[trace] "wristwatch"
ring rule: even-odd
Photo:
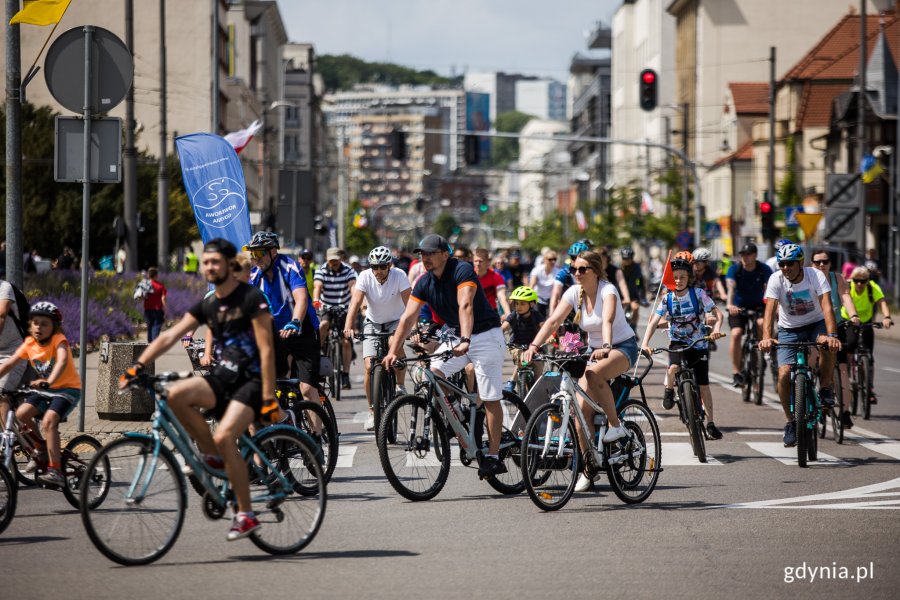
[[[826,334],[828,337],[837,338],[840,336],[836,333],[828,333]]]
[[[470,343],[471,341],[469,337],[460,337],[459,340],[460,343]]]
[[[605,349],[612,349],[612,345],[608,342],[605,342],[598,348],[602,350]]]

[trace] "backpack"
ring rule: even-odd
[[[142,300],[148,297],[153,292],[153,288],[151,283],[149,279],[142,279],[137,285],[135,289],[133,294],[134,300]]]
[[[702,321],[702,311],[695,291],[697,288],[689,285],[688,290],[693,310],[698,319]],[[673,300],[674,292],[669,292],[666,297],[667,309],[670,316],[673,316]]]
[[[24,294],[18,287],[7,281],[13,290],[18,317],[11,311],[8,314],[12,319],[23,340],[28,336],[28,324],[30,312],[30,304],[27,298]]]

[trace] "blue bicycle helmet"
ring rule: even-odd
[[[582,241],[577,241],[570,246],[567,253],[573,259],[583,252],[590,250],[590,247]]]
[[[776,251],[780,249],[782,247],[788,244],[792,244],[793,243],[790,239],[782,238],[784,239],[780,239],[775,242],[774,247]]]
[[[802,262],[804,259],[804,253],[802,247],[796,244],[788,243],[779,248],[776,255],[779,263],[786,261],[798,261]]]

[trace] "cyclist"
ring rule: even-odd
[[[841,376],[841,380],[843,397],[849,399],[851,391],[848,371],[847,334],[846,322],[856,325],[860,323],[846,281],[841,274],[830,269],[831,261],[829,254],[823,249],[814,249],[811,255],[811,261],[814,267],[823,273],[828,278],[831,289],[830,293],[832,306],[837,324],[839,336],[842,346],[836,357]],[[845,428],[852,428],[853,424],[850,410],[844,410],[840,417]],[[849,318],[845,319],[843,314],[847,314]]]
[[[634,261],[635,251],[630,247],[623,247],[620,251],[620,255],[622,260],[621,271],[627,285],[630,297],[630,304],[631,318],[630,323],[632,327],[636,327],[639,320],[639,313],[641,305],[641,301],[646,298],[646,289],[645,282],[640,263]]]
[[[627,431],[616,414],[614,397],[608,382],[635,365],[638,357],[638,347],[635,333],[627,323],[617,287],[606,279],[605,261],[600,251],[583,251],[571,265],[578,284],[568,290],[554,312],[548,318],[522,357],[524,362],[531,362],[535,353],[557,329],[572,309],[576,311],[575,322],[588,333],[588,343],[593,351],[590,357],[593,362],[588,365],[580,383],[588,392],[591,398],[602,408],[609,422],[609,427],[601,439],[605,445],[627,436]],[[589,431],[579,431],[582,448],[588,448],[588,440],[594,439],[594,410],[579,398],[580,405],[586,419]],[[586,491],[592,484],[592,477],[587,473],[581,473],[575,491]]]
[[[416,283],[398,327],[384,362],[385,368],[391,368],[401,354],[403,341],[415,324],[422,305],[426,303],[452,329],[459,341],[443,343],[438,350],[452,350],[454,356],[448,360],[431,360],[431,370],[449,377],[460,370],[469,362],[473,363],[478,386],[479,397],[485,409],[489,443],[489,449],[479,468],[479,477],[488,477],[505,473],[507,469],[498,458],[504,411],[498,401],[502,398],[503,377],[502,373],[505,356],[505,341],[500,328],[500,320],[496,311],[492,310],[472,266],[461,260],[450,257],[448,242],[440,235],[430,234],[422,239],[415,251],[420,254],[426,273]]]
[[[826,345],[828,350],[821,352],[819,365],[820,383],[819,398],[824,406],[833,406],[834,399],[832,387],[834,371],[834,353],[841,348],[831,301],[830,286],[823,272],[809,267],[803,267],[804,253],[800,246],[786,243],[777,253],[779,272],[769,279],[765,294],[766,301],[763,334],[758,347],[765,352],[770,350],[776,345],[771,333],[777,313],[778,330],[777,342],[816,342]],[[777,347],[778,371],[778,391],[786,420],[783,440],[786,447],[794,446],[798,440],[790,404],[791,366],[796,364],[797,348]]]
[[[579,254],[590,249],[588,245],[583,242],[579,241],[572,244],[569,248],[567,253],[570,261],[560,269],[557,274],[554,282],[550,300],[550,313],[554,312],[559,301],[565,291],[575,284],[575,280],[571,272],[572,265]]]
[[[319,322],[316,314],[309,301],[308,290],[303,273],[296,262],[277,252],[280,246],[277,235],[272,232],[257,232],[243,248],[251,253],[251,262],[255,265],[250,274],[249,284],[259,289],[267,299],[273,318],[273,336],[276,353],[276,375],[294,375],[300,382],[300,392],[308,400],[318,402],[319,347],[318,332]],[[241,264],[236,257],[231,270],[243,271]]]
[[[366,306],[363,330],[364,335],[377,333],[394,332],[408,302],[411,287],[405,273],[392,265],[393,260],[390,249],[383,245],[372,249],[368,256],[369,269],[360,273],[352,295],[344,331],[345,336],[350,340],[356,334],[352,326],[363,302]],[[364,387],[369,407],[369,412],[365,424],[366,430],[371,431],[375,428],[374,415],[369,380],[370,376],[369,371],[373,359],[376,355],[376,339],[367,337],[363,340],[363,357],[365,364]],[[406,370],[398,370],[397,376],[398,394],[403,393],[402,387]]]
[[[757,260],[757,246],[753,243],[746,243],[739,252],[740,260],[729,269],[727,276],[727,298],[726,303],[729,314],[728,325],[731,330],[730,351],[733,370],[733,386],[739,387],[745,384],[746,375],[741,372],[742,354],[742,339],[745,328],[749,325],[747,315],[741,313],[741,309],[753,310],[762,312],[764,305],[764,297],[767,283],[772,275],[772,269]],[[756,327],[760,327],[762,319],[757,319]],[[772,332],[766,332],[767,336]]]
[[[850,294],[853,305],[860,322],[864,324],[873,322],[875,313],[875,305],[878,305],[883,316],[882,325],[884,329],[889,329],[893,324],[889,307],[882,290],[878,284],[871,280],[871,272],[865,267],[856,267],[851,274],[852,285],[850,289]],[[873,351],[873,363],[874,361],[874,330],[870,328],[860,331],[861,336],[857,335],[856,331],[851,330],[847,332],[847,340],[848,352],[852,352],[860,342],[866,347]],[[871,391],[870,404],[878,403],[874,390],[874,369],[870,375],[873,385]],[[845,304],[841,311],[842,317],[846,318],[849,313]]]
[[[358,274],[341,259],[342,250],[333,246],[326,251],[326,263],[316,271],[314,281],[313,304],[316,309],[320,310],[323,304],[331,306],[346,306],[350,302]],[[341,383],[342,389],[349,390],[351,386],[349,376],[349,370],[352,357],[352,353],[350,340],[342,339],[342,364]],[[332,325],[331,317],[323,312],[320,316],[320,338],[323,349],[327,343],[329,330]],[[339,331],[343,331],[346,316],[340,318],[338,322],[333,324]]]
[[[476,248],[474,252],[473,265],[482,287],[492,308],[496,311],[499,306],[502,310],[502,315],[510,314],[510,306],[507,297],[506,280],[490,267],[490,255],[487,249],[481,248]]]
[[[22,321],[24,315],[20,315],[15,291],[12,284],[0,278],[0,363],[11,357],[27,337],[28,323]],[[20,383],[25,372],[26,366],[25,362],[20,362],[6,375],[0,378],[0,426],[6,423],[7,412],[10,408],[10,403],[5,393],[16,389]],[[4,264],[0,268],[5,268]]]
[[[771,269],[773,273],[778,272],[777,259],[777,253],[780,248],[784,245],[794,243],[789,239],[783,238],[778,240],[774,244],[774,248],[775,254],[766,260],[765,264]]]
[[[51,487],[60,488],[67,484],[60,470],[61,455],[60,448],[59,424],[71,412],[81,399],[81,380],[74,366],[74,362],[69,344],[61,330],[62,312],[51,302],[37,302],[30,309],[30,336],[26,337],[13,355],[0,365],[0,378],[13,371],[21,361],[27,361],[38,377],[30,382],[32,388],[52,391],[52,398],[37,394],[29,395],[16,410],[16,416],[23,426],[23,430],[30,431],[38,451],[26,465],[25,472],[34,472],[46,462],[47,470],[38,476],[37,480]],[[38,434],[34,419],[42,413],[43,438]]]
[[[501,325],[503,332],[511,332],[510,342],[517,346],[527,346],[531,344],[546,319],[538,306],[539,297],[535,290],[526,286],[522,286],[515,289],[510,296],[514,311],[506,315]],[[511,353],[516,370],[511,380],[507,382],[506,389],[512,392],[517,375],[518,368],[522,363],[522,350],[514,348]],[[542,369],[541,362],[532,364],[536,378],[540,376]]]
[[[308,296],[311,297],[313,290],[314,273],[319,267],[313,260],[313,252],[309,249],[303,249],[298,255],[297,262],[303,274],[307,288]]]
[[[703,247],[699,247],[693,251],[693,285],[698,288],[704,289],[709,297],[714,300],[719,299],[724,300],[727,296],[724,286],[721,281],[712,265],[712,255],[710,249]]]
[[[542,255],[543,260],[542,264],[533,268],[530,275],[530,279],[528,287],[532,288],[538,295],[537,305],[545,314],[549,307],[554,282],[557,275],[560,270],[557,265],[558,257],[557,253],[548,249]]]
[[[668,322],[668,334],[671,341],[687,345],[695,340],[703,340],[706,320],[705,315],[712,315],[715,320],[710,336],[713,340],[721,336],[719,332],[724,317],[704,289],[690,286],[693,269],[691,263],[683,259],[673,259],[671,265],[676,289],[667,293],[661,300],[645,331],[642,347],[649,354],[648,342],[663,318]],[[709,384],[709,349],[707,341],[699,341],[689,350],[683,352],[679,360],[678,355],[671,355],[662,408],[669,410],[674,406],[674,388],[675,374],[683,363],[693,370],[707,417],[706,432],[712,440],[719,440],[724,436],[714,423],[713,402]]]

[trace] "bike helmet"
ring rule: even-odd
[[[586,245],[588,249],[592,249],[595,245],[591,239],[587,238],[582,238],[578,240],[578,243],[582,243]]]
[[[804,253],[802,247],[796,244],[789,243],[784,245],[777,251],[776,255],[778,263],[785,261],[804,261]]]
[[[538,302],[538,296],[535,290],[527,286],[519,286],[513,290],[509,297],[509,300],[513,301]]]
[[[692,266],[690,261],[684,259],[678,258],[674,258],[671,262],[671,269],[673,272],[677,270],[684,270],[690,273],[692,272]]]
[[[280,245],[277,234],[273,232],[263,231],[255,233],[249,242],[243,246],[242,250],[246,251],[254,249],[280,248]]]
[[[590,247],[582,241],[577,241],[570,246],[567,253],[573,259],[583,252],[590,250]]]
[[[370,251],[368,255],[368,262],[370,266],[389,264],[392,264],[392,255],[390,249],[385,246],[378,246]]]
[[[793,243],[790,239],[782,238],[784,239],[780,239],[775,242],[774,247],[776,251],[780,249],[782,247],[788,244],[792,244]]]
[[[56,305],[50,302],[42,301],[32,305],[29,314],[31,316],[44,316],[49,318],[56,323],[61,323],[62,319],[62,313]]]
[[[695,261],[701,261],[708,262],[712,259],[711,251],[707,248],[703,247],[699,247],[692,252],[694,262]]]
[[[673,259],[683,260],[690,264],[694,262],[694,257],[690,251],[684,251],[679,252],[674,255]]]
[[[625,247],[620,250],[620,255],[623,260],[628,259],[633,259],[635,255],[634,250],[630,247]]]

